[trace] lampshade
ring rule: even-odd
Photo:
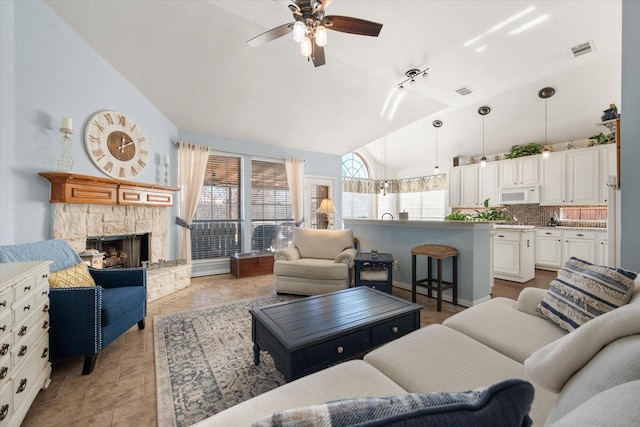
[[[322,47],[326,45],[327,43],[327,31],[325,27],[323,26],[319,26],[316,28],[315,35],[315,41],[318,46]]]
[[[301,42],[305,35],[306,31],[306,27],[304,23],[300,21],[296,21],[296,22],[293,27],[293,33],[292,31],[294,41],[297,42]]]
[[[300,44],[301,50],[301,54],[306,57],[310,56],[311,54],[312,49],[311,42],[310,38],[307,36],[305,36]]]
[[[322,214],[333,214],[337,213],[337,212],[334,206],[332,199],[328,198],[324,199],[323,199],[319,207],[316,212]]]

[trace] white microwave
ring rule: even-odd
[[[510,204],[523,204],[540,203],[540,189],[538,185],[529,185],[526,186],[501,187],[499,190],[499,199],[501,205]]]

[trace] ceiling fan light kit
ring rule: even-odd
[[[313,61],[315,67],[325,65],[324,47],[328,42],[327,29],[340,32],[377,37],[383,25],[374,22],[343,16],[325,16],[325,10],[332,0],[295,0],[287,6],[293,14],[294,22],[278,26],[251,39],[246,43],[256,47],[292,32],[293,39],[300,44],[300,51],[302,55]]]

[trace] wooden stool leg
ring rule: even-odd
[[[438,312],[442,311],[442,259],[438,258],[437,261],[437,310]]]
[[[453,304],[457,306],[457,256],[453,256],[453,277],[452,281],[453,285]]]
[[[428,261],[427,290],[427,294],[430,299],[432,296],[432,283],[433,279],[432,270],[432,257],[428,256]]]
[[[412,255],[412,302],[415,303],[416,301],[416,289],[417,285],[416,268],[416,255]]]

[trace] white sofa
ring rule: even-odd
[[[274,256],[274,283],[276,292],[281,293],[305,295],[313,295],[331,292],[345,289],[349,287],[354,265],[354,259],[357,254],[357,250],[354,246],[353,230],[328,230],[297,228],[294,232],[292,242],[294,246],[277,250]]]
[[[382,397],[413,393],[468,390],[486,386],[510,378],[526,379],[535,385],[535,395],[530,413],[534,425],[583,426],[627,426],[640,424],[640,407],[636,402],[640,387],[640,282],[636,279],[634,291],[628,304],[600,316],[569,333],[537,314],[535,310],[545,294],[544,290],[529,288],[524,290],[516,301],[505,298],[495,298],[450,317],[443,325],[430,325],[380,347],[367,354],[364,359],[345,362],[287,384],[232,407],[200,422],[197,426],[246,426],[275,412],[341,399],[361,397]]]

